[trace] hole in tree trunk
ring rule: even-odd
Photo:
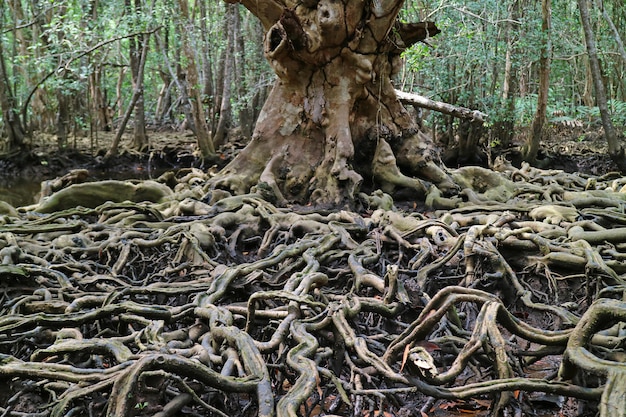
[[[272,28],[271,27],[271,31],[269,35],[270,43],[269,42],[270,50],[268,51],[272,52],[276,50],[279,46],[281,43],[283,39],[283,35],[282,30],[276,26]]]

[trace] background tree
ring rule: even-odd
[[[404,91],[418,91],[430,98],[480,110],[490,115],[479,146],[484,150],[504,152],[510,157],[518,158],[519,141],[508,144],[511,133],[519,137],[531,125],[537,110],[540,50],[544,37],[541,31],[541,4],[524,0],[499,2],[486,0],[437,2],[426,0],[420,3],[421,11],[409,3],[402,11],[404,19],[435,20],[443,35],[428,40],[431,48],[417,43],[402,54],[407,69],[399,74],[399,83]],[[558,130],[562,126],[581,126],[572,130],[572,135],[583,136],[583,130],[596,129],[600,119],[593,95],[593,85],[590,72],[586,72],[587,58],[577,3],[565,0],[552,0],[552,8],[560,11],[552,16],[552,31],[560,35],[552,40],[552,57],[546,115],[546,127],[549,131]],[[619,126],[626,125],[626,105],[622,78],[626,73],[618,51],[618,44],[605,19],[592,13],[593,27],[603,65],[613,123]],[[438,142],[448,149],[457,146],[461,136],[459,119],[431,112],[424,112],[424,124],[433,130]],[[619,22],[626,22],[626,13],[620,2],[604,1],[604,9],[624,35]],[[507,37],[511,39],[512,69],[507,71]],[[445,160],[451,166],[465,163],[456,159]],[[508,103],[502,103],[500,96],[506,91],[509,98]],[[546,154],[547,161],[559,155]]]
[[[133,111],[137,110],[136,106],[143,95],[143,84],[145,64],[149,44],[148,41],[149,34],[145,34],[142,43],[143,47],[141,53],[137,66],[139,71],[137,74],[132,96],[129,104],[117,129],[117,132],[110,147],[105,156],[105,159],[109,159],[113,156],[117,154],[120,141]],[[139,129],[140,131],[145,129],[145,126],[143,129]]]
[[[225,141],[227,134],[227,130],[231,127],[232,119],[232,84],[235,77],[234,72],[235,68],[234,63],[236,52],[235,47],[235,32],[237,29],[237,17],[238,13],[236,5],[226,5],[226,10],[224,24],[224,31],[227,35],[226,47],[223,51],[220,60],[219,79],[218,77],[219,91],[218,98],[215,103],[216,109],[219,107],[217,123],[213,137],[213,143],[217,146],[222,145]]]
[[[198,50],[196,40],[190,35],[192,34],[190,16],[188,6],[188,0],[179,0],[178,3],[180,7],[182,23],[180,33],[181,37],[182,49],[187,62],[186,71],[185,84],[191,107],[192,120],[199,150],[202,157],[206,158],[215,156],[215,148],[208,127],[201,94],[201,85],[198,73],[197,61],[194,51]]]
[[[145,69],[141,65],[145,66],[146,60],[143,55],[147,53],[149,48],[148,43],[149,38],[142,35],[138,35],[129,37],[129,56],[130,68],[133,90],[137,97],[133,108],[135,119],[133,126],[133,140],[132,147],[138,150],[142,150],[148,146],[148,139],[146,131],[146,126],[143,85],[144,87],[144,78]],[[143,26],[142,19],[144,16],[142,0],[125,0],[125,6],[129,14],[135,22],[134,25],[139,32]]]
[[[608,101],[601,71],[596,44],[590,21],[588,5],[586,0],[578,0],[578,4],[585,37],[591,72],[595,90],[595,97],[599,110],[605,137],[607,141],[609,154],[613,160],[622,171],[626,171],[626,161],[623,147],[619,143],[615,129],[612,122],[608,107]]]
[[[545,127],[547,120],[547,111],[549,95],[551,65],[552,45],[552,12],[551,0],[542,0],[541,6],[542,16],[541,31],[543,38],[540,51],[539,68],[539,83],[537,99],[537,106],[530,133],[522,150],[522,156],[525,161],[536,162],[537,155],[542,138],[545,134]]]
[[[2,40],[0,38],[0,105],[2,112],[3,123],[7,137],[3,147],[5,152],[11,153],[24,147],[25,135],[18,112],[16,111],[14,94],[12,91],[6,69],[6,62]]]
[[[31,2],[13,0],[2,3],[4,69],[24,134],[34,136],[26,142],[54,151],[60,146],[75,146],[68,139],[90,134],[93,144],[97,144],[99,130],[118,130],[134,90],[130,59],[131,37],[141,42],[144,33],[158,27],[146,58],[143,84],[144,122],[137,122],[138,127],[185,130],[193,119],[182,78],[189,64],[182,47],[183,38],[177,27],[180,10],[179,2],[132,2],[130,11],[123,0],[80,2],[73,0],[43,0]],[[437,143],[454,151],[446,161],[452,166],[470,163],[486,164],[488,153],[505,152],[514,157],[519,143],[510,139],[529,129],[537,109],[540,52],[543,41],[540,4],[521,0],[454,0],[446,1],[424,0],[402,4],[399,13],[404,21],[436,21],[443,35],[428,39],[429,46],[418,41],[399,54],[403,64],[393,78],[394,86],[406,92],[419,92],[435,100],[482,111],[490,116],[485,126],[469,126],[455,118],[430,111],[423,112],[423,128],[429,128]],[[217,134],[220,115],[229,116],[231,122],[222,124],[223,139],[247,138],[275,77],[263,55],[263,29],[258,19],[238,5],[230,20],[223,2],[188,2],[190,19],[185,35],[194,42],[194,55],[203,108],[211,136]],[[552,7],[560,11],[552,16],[553,31],[560,34],[552,42],[553,48],[546,113],[546,128],[553,129],[568,123],[582,127],[573,136],[601,126],[600,108],[596,105],[591,71],[581,30],[577,3],[567,0],[552,0]],[[620,0],[604,0],[589,10],[612,121],[618,131],[626,122],[626,66],[622,55],[626,10]],[[3,119],[3,138],[7,139],[9,131]],[[225,30],[225,23],[233,20],[232,30]],[[136,117],[133,113],[127,121],[134,126]],[[229,88],[231,99],[222,99]],[[221,70],[227,63],[234,71]],[[228,49],[228,34],[234,37]],[[133,147],[132,135],[127,144]]]
[[[501,105],[500,109],[493,109],[491,115],[494,120],[489,137],[489,144],[495,148],[504,149],[508,149],[514,138],[516,100],[516,96],[519,89],[518,81],[519,63],[521,56],[518,45],[520,41],[520,0],[514,0],[509,7],[509,15],[508,20],[505,25],[504,36],[506,40],[506,49],[504,70],[502,82]]]

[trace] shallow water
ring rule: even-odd
[[[15,179],[0,179],[0,200],[8,203],[15,207],[23,206],[35,203],[37,200],[37,195],[40,191],[40,185],[42,180],[23,178],[17,178]]]
[[[31,178],[17,177],[15,178],[0,178],[0,201],[5,201],[15,207],[20,207],[35,204],[38,200],[42,182],[54,178]],[[113,179],[118,180],[144,180],[157,177],[167,170],[163,169],[153,170],[150,174],[145,170],[137,170],[123,172],[112,172],[108,171],[98,172],[91,172],[88,181],[93,181]]]

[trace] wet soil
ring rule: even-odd
[[[212,161],[202,160],[196,152],[196,142],[191,132],[166,131],[166,132],[149,132],[149,149],[143,152],[138,152],[127,148],[125,144],[130,143],[130,137],[125,135],[117,155],[105,162],[104,157],[114,137],[113,132],[99,132],[92,137],[88,135],[71,139],[67,149],[59,150],[54,136],[40,133],[34,135],[28,151],[20,155],[0,156],[0,199],[17,207],[34,203],[40,190],[42,182],[62,176],[74,169],[88,169],[92,181],[108,179],[131,179],[143,180],[157,177],[165,171],[193,167],[204,169],[217,169],[225,164],[232,155],[236,147],[240,148],[244,145],[234,140],[225,145],[217,159]]]
[[[32,140],[31,149],[22,155],[0,157],[0,200],[6,201],[15,206],[22,206],[36,202],[41,182],[59,177],[74,169],[87,169],[91,174],[90,180],[115,179],[146,179],[155,178],[165,171],[193,167],[216,170],[225,165],[247,142],[233,131],[227,142],[218,152],[218,157],[211,161],[202,161],[196,151],[195,139],[190,131],[149,131],[150,150],[143,152],[131,151],[125,146],[131,142],[129,134],[123,137],[118,154],[105,163],[103,158],[114,137],[113,132],[101,132],[72,138],[67,149],[59,151],[54,135],[36,134]],[[595,176],[618,170],[608,154],[601,129],[594,128],[551,126],[547,141],[542,144],[538,157],[542,159],[542,168],[559,169],[568,172],[578,172]],[[511,148],[500,152],[516,165],[520,163],[517,150],[526,134],[522,131]],[[492,152],[492,159],[497,155]]]
[[[577,127],[572,128],[560,126],[552,126],[549,131],[548,140],[542,144],[539,154],[545,161],[545,168],[556,169],[561,169],[567,172],[577,172],[595,176],[599,176],[613,171],[617,171],[617,167],[611,159],[608,153],[608,148],[601,128],[593,127],[589,128]],[[522,137],[517,142],[521,143]]]

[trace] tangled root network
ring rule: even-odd
[[[0,334],[0,406],[3,416],[367,416],[420,416],[469,410],[476,415],[510,412],[530,416],[542,409],[568,416],[581,411],[606,416],[625,415],[626,367],[624,360],[626,341],[626,248],[625,179],[615,174],[594,178],[526,167],[503,167],[502,173],[467,167],[450,173],[461,190],[457,197],[445,198],[432,187],[424,203],[396,202],[382,192],[359,196],[361,210],[316,211],[308,207],[277,208],[256,194],[233,196],[219,190],[206,190],[207,174],[189,169],[156,180],[170,190],[117,202],[64,206],[53,195],[39,205],[19,208],[5,207],[0,223],[0,280],[2,287]],[[56,193],[72,193],[72,185]],[[80,191],[89,195],[88,184]]]

